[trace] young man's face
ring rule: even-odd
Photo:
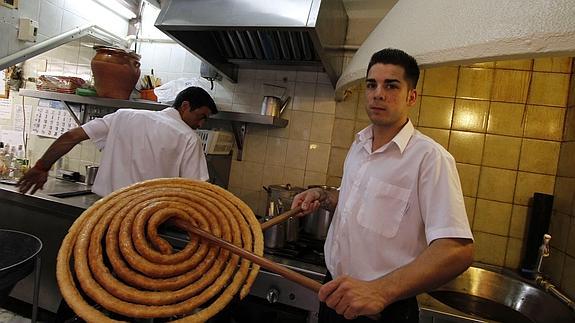
[[[366,80],[366,96],[367,100],[366,111],[371,121],[375,126],[392,127],[399,127],[407,122],[409,110],[416,102],[417,94],[415,89],[410,89],[409,85],[405,77],[405,72],[403,67],[397,65],[377,63],[370,68]]]
[[[194,110],[190,111],[190,107],[188,102],[184,101],[179,111],[183,121],[189,126],[193,129],[196,129],[202,127],[205,121],[211,114],[211,110],[207,106],[203,106]]]

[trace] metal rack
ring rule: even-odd
[[[134,100],[126,100],[84,96],[54,92],[43,91],[27,89],[21,89],[19,95],[27,97],[32,97],[42,99],[61,101],[79,126],[86,122],[87,113],[85,113],[87,106],[121,108],[128,108],[150,110],[160,110],[170,106],[165,104],[159,103],[153,101],[136,99]],[[256,124],[279,128],[287,127],[288,120],[277,117],[257,114],[243,113],[228,111],[221,111],[210,117],[213,119],[230,121],[238,149],[237,160],[242,160],[242,154],[247,126],[247,124]],[[83,112],[81,116],[77,116],[70,107],[69,103],[81,104]]]

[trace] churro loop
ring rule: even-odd
[[[259,266],[201,240],[189,233],[189,227],[197,227],[256,254],[263,255],[263,238],[260,226],[251,209],[231,193],[219,187],[208,183],[178,178],[166,178],[140,182],[115,192],[97,202],[84,212],[72,225],[60,248],[57,261],[57,279],[63,297],[76,314],[88,322],[115,322],[124,318],[166,318],[178,322],[204,322],[225,307],[239,291],[241,299],[246,296],[258,273]],[[175,251],[169,243],[158,234],[159,225],[170,225],[187,234],[189,241],[183,249]],[[102,309],[93,307],[94,302],[100,305]]]

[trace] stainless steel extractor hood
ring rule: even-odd
[[[309,70],[325,70],[334,86],[341,73],[343,62],[343,47],[347,30],[347,16],[342,0],[167,0],[162,2],[162,8],[155,25],[157,27],[199,58],[213,66],[222,74],[234,82],[237,80],[237,71],[239,67]]]

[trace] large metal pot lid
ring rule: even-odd
[[[42,243],[40,239],[33,235],[19,231],[0,229],[0,273],[23,263],[36,256],[42,248]]]

